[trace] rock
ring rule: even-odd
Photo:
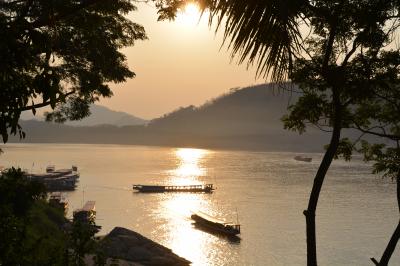
[[[190,265],[191,262],[175,254],[169,249],[129,229],[120,227],[116,227],[106,236],[100,241],[100,245],[104,253],[107,257],[120,259],[145,265],[186,265]]]
[[[127,254],[128,255],[127,259],[133,261],[145,261],[150,259],[154,254],[153,255],[150,251],[143,247],[139,246],[132,246],[129,250]]]

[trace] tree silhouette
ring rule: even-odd
[[[136,9],[130,0],[81,0],[75,1],[65,0],[59,1],[51,0],[47,1],[31,0],[24,1],[12,0],[0,2],[0,62],[0,133],[4,142],[7,142],[9,133],[18,134],[23,138],[25,134],[18,122],[21,112],[29,110],[35,114],[38,108],[49,106],[56,111],[48,114],[48,119],[61,122],[67,119],[76,120],[89,115],[89,105],[102,97],[109,97],[113,94],[108,85],[111,82],[122,82],[134,76],[133,72],[129,70],[126,64],[126,57],[118,50],[124,47],[133,45],[136,40],[143,40],[147,38],[143,27],[127,19],[124,15]]]

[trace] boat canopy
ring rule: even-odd
[[[82,212],[90,212],[95,211],[95,201],[87,201],[84,206],[80,209],[78,209],[74,211],[75,213]]]
[[[195,213],[195,214],[204,219],[214,223],[217,223],[225,225],[235,225],[234,223],[223,221],[225,220],[219,219],[218,219],[202,212],[199,212]]]

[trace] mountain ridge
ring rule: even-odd
[[[271,84],[262,84],[233,90],[209,101],[202,105],[182,107],[153,120],[144,125],[115,126],[111,125],[83,126],[62,125],[33,121],[20,122],[27,134],[27,138],[22,142],[47,142],[115,144],[129,144],[140,145],[194,147],[203,148],[283,151],[314,152],[322,152],[325,144],[329,142],[329,135],[313,128],[308,129],[306,133],[301,135],[283,129],[283,124],[280,119],[286,112],[288,105],[296,100],[297,95],[281,91]],[[14,137],[12,141],[19,141]]]
[[[81,120],[75,121],[67,121],[64,125],[79,126],[94,126],[98,125],[107,124],[116,126],[137,125],[145,125],[148,121],[128,113],[120,111],[116,111],[104,106],[94,104],[90,106],[91,115]],[[34,116],[31,112],[23,112],[21,120],[31,120],[44,121],[43,115],[38,115]]]

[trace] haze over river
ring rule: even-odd
[[[123,226],[136,231],[170,248],[179,255],[193,262],[193,265],[306,265],[305,222],[302,212],[306,208],[315,173],[323,154],[306,154],[314,159],[311,163],[293,161],[294,153],[202,150],[198,149],[108,145],[21,144],[8,144],[1,147],[4,152],[0,157],[0,166],[19,166],[33,172],[44,172],[47,165],[53,164],[58,168],[69,168],[72,164],[77,165],[81,175],[76,191],[64,193],[70,205],[70,216],[72,210],[81,207],[84,200],[96,200],[97,223],[102,226],[101,234],[106,234],[116,226]],[[335,161],[330,169],[322,191],[317,213],[317,233],[318,257],[320,265],[371,265],[370,257],[380,257],[398,221],[395,186],[392,181],[370,174],[371,168],[359,158],[354,158],[351,162]],[[190,214],[196,211],[200,211],[234,222],[238,219],[242,227],[241,241],[234,241],[198,230],[191,225]],[[211,194],[187,194],[181,193],[147,194],[133,193],[131,184],[189,184],[193,183],[213,183],[217,190]],[[400,265],[400,247],[396,248],[390,265]]]

